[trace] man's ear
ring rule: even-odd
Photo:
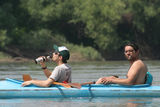
[[[61,56],[58,57],[62,60],[64,58]]]

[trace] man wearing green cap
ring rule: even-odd
[[[49,69],[48,70],[46,65],[45,62],[41,61],[40,64],[42,68],[44,73],[47,77],[48,79],[43,81],[41,80],[33,80],[27,81],[22,84],[22,86],[26,86],[32,84],[39,86],[46,87],[50,86],[52,83],[56,81],[57,82],[71,82],[71,67],[67,64],[67,60],[69,60],[70,54],[68,49],[64,46],[59,47],[56,45],[53,46],[54,50],[54,51],[52,55],[52,59],[55,63],[56,62],[57,65],[52,72]]]

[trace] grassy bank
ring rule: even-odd
[[[12,57],[6,53],[0,52],[0,61],[7,61],[12,60]]]
[[[0,62],[22,62],[31,61],[31,59],[27,58],[17,57],[13,57],[10,55],[6,53],[0,51]]]
[[[78,45],[68,44],[64,44],[65,46],[69,48],[71,56],[70,59],[72,61],[98,61],[103,60],[103,59],[99,52],[93,48],[88,46],[89,47],[85,47],[82,45]]]
[[[91,47],[85,47],[81,45],[79,46],[80,45],[66,44],[62,44],[65,45],[70,51],[70,58],[69,62],[73,62],[84,61],[99,61],[103,60],[103,59],[98,51]],[[17,57],[11,57],[13,56],[3,52],[0,52],[0,62],[14,62],[21,61],[25,62],[23,61],[28,61],[32,60],[33,62],[33,58]]]

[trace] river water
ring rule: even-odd
[[[120,97],[114,98],[116,97],[112,98],[39,98],[33,99],[29,98],[23,99],[0,99],[0,107],[36,107],[34,106],[43,107],[76,107],[111,107],[152,107],[150,106],[158,107],[160,103],[160,98],[150,98],[152,97],[147,98],[143,97],[133,98],[124,98]],[[101,77],[114,75],[118,75],[121,78],[125,78],[125,76],[129,67],[129,63],[126,61],[107,61],[105,62],[83,62],[69,63],[72,67],[72,82],[76,82],[80,83],[94,81]],[[5,78],[9,78],[22,80],[22,75],[25,74],[29,74],[31,75],[33,79],[38,79],[42,80],[46,79],[39,65],[34,63],[35,62],[30,62],[26,63],[0,63],[0,80],[4,80]],[[154,78],[153,81],[153,85],[160,85],[160,77],[159,79],[160,73],[160,61],[145,61],[146,65],[148,66],[148,70],[150,71]],[[47,64],[49,69],[52,70],[55,66],[55,64],[48,62]]]

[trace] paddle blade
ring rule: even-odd
[[[23,81],[28,81],[33,79],[29,76],[31,75],[25,74],[23,74]]]

